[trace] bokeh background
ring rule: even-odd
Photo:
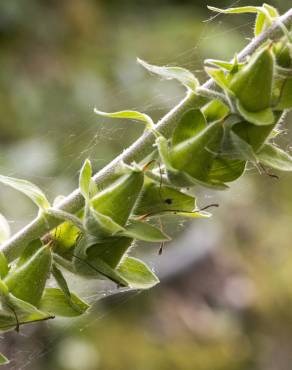
[[[161,257],[157,255],[158,246],[138,245],[133,253],[146,259],[161,278],[161,284],[148,292],[118,292],[112,285],[93,282],[71,282],[71,286],[94,304],[90,314],[81,320],[62,320],[26,328],[19,334],[9,333],[1,337],[0,348],[12,360],[7,369],[58,370],[292,370],[292,269],[291,230],[292,209],[291,174],[280,174],[280,181],[258,174],[252,167],[228,192],[198,191],[199,204],[204,205],[214,201],[221,203],[212,220],[170,225],[175,241],[166,247]],[[215,16],[207,10],[206,5],[220,6],[260,4],[260,1],[150,0],[0,0],[0,173],[29,179],[42,187],[51,199],[58,194],[66,194],[76,188],[79,168],[84,159],[90,157],[96,171],[107,163],[139,136],[141,128],[133,123],[101,119],[93,114],[93,107],[108,111],[130,108],[144,111],[157,120],[183,97],[185,91],[173,81],[162,81],[150,75],[135,63],[137,56],[154,64],[181,65],[193,71],[203,83],[206,78],[202,67],[204,58],[230,58],[245,45],[252,36],[253,16]],[[13,230],[17,230],[34,217],[36,210],[26,198],[5,187],[0,188],[0,211],[8,217]],[[284,131],[280,139],[282,146],[289,150],[292,135]],[[291,5],[289,0],[269,2],[285,12]],[[287,129],[292,116],[285,121]]]

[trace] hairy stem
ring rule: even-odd
[[[20,255],[24,247],[31,241],[41,237],[50,230],[58,225],[63,221],[51,214],[40,215],[2,244],[1,250],[10,262]],[[141,137],[112,161],[92,177],[96,184],[100,185],[106,181],[110,181],[117,167],[122,161],[126,163],[139,162],[149,155],[153,150],[153,145],[155,141],[155,137],[152,132],[146,131]],[[157,123],[156,130],[160,132],[166,137],[170,136],[180,116],[190,108],[202,104],[205,98],[200,97],[190,92],[189,91],[184,99],[183,99]],[[251,54],[261,45],[266,41],[276,39],[283,34],[283,25],[290,29],[292,22],[292,8],[279,19],[272,24],[266,31],[256,38],[254,38],[238,55],[238,60],[243,61],[247,56]],[[76,212],[82,208],[84,204],[84,200],[78,189],[65,198],[55,209],[61,211],[72,213]],[[211,79],[201,86],[203,90],[214,88],[214,81]]]

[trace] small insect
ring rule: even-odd
[[[168,198],[164,200],[165,203],[169,205],[171,205],[173,202],[171,198]]]
[[[159,257],[161,254],[162,256],[163,249],[165,244],[163,241],[160,245],[158,252]]]
[[[259,162],[259,166],[258,169],[260,174],[262,174],[266,175],[271,178],[273,178],[277,180],[279,180],[280,179],[278,175],[275,174],[270,172],[260,163]]]
[[[161,255],[162,255],[165,244],[165,242],[161,242],[160,245],[158,252],[159,257]],[[160,230],[163,231],[163,224],[161,218],[159,218]]]

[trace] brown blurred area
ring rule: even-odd
[[[212,219],[182,225],[168,225],[176,241],[165,247],[162,257],[157,255],[158,246],[138,245],[134,253],[145,257],[161,278],[161,284],[150,291],[117,293],[115,288],[84,281],[79,285],[72,280],[72,288],[83,292],[95,304],[90,314],[80,321],[59,320],[42,325],[33,325],[19,334],[10,332],[1,338],[0,349],[12,360],[7,369],[56,370],[292,370],[292,255],[290,242],[292,211],[291,174],[279,174],[279,181],[257,173],[254,168],[249,168],[245,176],[225,192],[198,192],[198,202],[203,205],[215,201],[221,204]],[[155,64],[181,65],[193,71],[203,83],[206,78],[203,69],[203,58],[230,58],[246,44],[252,35],[253,17],[248,15],[215,17],[207,10],[206,5],[220,6],[261,4],[259,1],[147,0],[70,0],[2,0],[0,6],[0,173],[31,179],[44,189],[51,199],[58,194],[67,194],[76,187],[79,167],[85,158],[90,157],[96,171],[112,159],[141,134],[141,128],[131,123],[100,119],[92,113],[94,107],[110,111],[129,108],[146,112],[157,120],[184,96],[184,90],[173,81],[161,81],[142,70],[135,62],[137,56]],[[1,186],[0,197],[0,212],[7,216],[14,231],[32,219],[36,211],[24,197]],[[284,131],[280,138],[281,145],[287,149],[291,146],[291,136]],[[284,12],[291,6],[286,0],[270,2]],[[286,119],[286,127],[290,126],[291,116]]]

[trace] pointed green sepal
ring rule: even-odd
[[[86,200],[88,201],[90,197],[90,190],[92,178],[92,169],[90,161],[87,159],[86,159],[80,171],[79,180],[79,188],[81,193],[85,199]]]
[[[52,254],[50,245],[46,245],[38,250],[35,254],[24,263],[20,267],[10,271],[4,281],[8,287],[10,292],[14,294],[18,298],[37,306],[40,300],[44,290],[46,282],[49,276],[52,262]]]
[[[10,363],[8,362],[10,362],[8,358],[1,353],[0,354],[0,365],[5,365]]]
[[[1,298],[3,310],[0,311],[0,331],[7,331],[11,330],[16,329],[18,330],[21,325],[27,324],[35,322],[42,321],[55,318],[54,316],[47,312],[41,311],[31,304],[16,297],[12,294],[8,294],[7,296]]]
[[[254,35],[257,37],[271,25],[271,21],[274,19],[279,17],[279,14],[276,8],[272,7],[272,6],[267,4],[263,4],[261,12],[258,12],[256,19],[254,30]]]
[[[110,217],[103,214],[97,211],[91,206],[87,206],[85,210],[84,224],[88,232],[98,238],[102,238],[112,236],[120,232],[123,232],[125,229],[117,223]]]
[[[257,153],[256,155],[259,162],[272,168],[277,170],[286,171],[292,171],[292,157],[287,153],[281,149],[271,144],[265,144]]]
[[[44,305],[44,301],[48,303],[50,302],[49,298],[55,293],[59,298],[59,309],[56,308],[57,304],[54,305],[54,311],[47,309],[43,309],[56,315],[60,315],[61,309],[60,311],[60,306],[64,308],[66,307],[68,312],[67,315],[74,316],[78,316],[84,313],[88,309],[88,305],[84,302],[75,294],[70,291],[66,280],[61,270],[54,263],[52,266],[52,273],[57,283],[63,294],[62,294],[56,290],[53,293],[51,290],[51,294],[45,290],[46,297],[42,297],[40,305]],[[51,299],[51,303],[55,304],[54,303],[54,299]],[[66,315],[62,311],[62,316]]]
[[[166,235],[163,231],[158,228],[151,225],[145,222],[140,221],[136,220],[131,220],[127,226],[126,227],[125,231],[121,233],[121,235],[138,240],[150,242],[162,242],[169,241],[170,237]]]
[[[17,190],[21,192],[31,199],[38,207],[42,210],[46,209],[50,207],[50,204],[45,195],[37,186],[30,182],[26,180],[14,178],[2,175],[0,175],[0,182]]]
[[[223,70],[216,68],[209,67],[205,67],[205,71],[216,83],[220,88],[227,92],[231,95],[233,95],[233,93],[229,86],[230,82],[229,76],[225,74]]]
[[[145,263],[140,260],[136,258],[130,257],[125,257],[119,265],[117,270],[124,280],[126,280],[129,286],[134,289],[147,289],[151,288],[159,283],[159,279],[149,267]]]
[[[211,123],[216,121],[223,120],[230,112],[230,111],[229,107],[220,100],[216,99],[218,100],[213,100],[207,104],[202,108],[202,113],[204,114],[206,122]]]
[[[137,111],[127,110],[110,113],[107,113],[99,110],[95,108],[94,112],[98,115],[110,118],[129,119],[141,122],[150,130],[154,130],[155,132],[155,125],[152,119],[149,115]]]
[[[206,59],[204,62],[209,65],[214,66],[229,72],[231,73],[235,73],[239,71],[238,70],[244,66],[244,63],[239,63],[236,55],[233,61],[229,62],[224,61],[220,60],[212,59]]]
[[[271,133],[272,133],[276,123],[269,125],[267,125],[259,126],[243,121],[236,124],[232,127],[232,131],[236,133],[237,135],[251,146],[256,153],[269,137],[270,138]]]
[[[196,90],[199,86],[199,82],[197,79],[191,72],[184,68],[178,67],[158,66],[152,65],[138,58],[137,59],[138,63],[140,64],[146,69],[152,73],[156,74],[161,77],[165,79],[170,80],[174,79],[178,81],[183,85],[189,89],[195,92]]]
[[[70,301],[62,289],[54,288],[46,288],[40,303],[40,309],[49,312],[55,316],[68,317],[74,317],[79,316],[83,314],[88,310],[89,306],[85,301],[80,298],[74,293],[70,293]]]
[[[269,126],[275,123],[275,117],[273,112],[271,108],[269,107],[262,110],[261,111],[253,112],[246,110],[239,100],[238,100],[236,105],[239,112],[242,117],[248,122],[258,126]]]
[[[230,182],[234,181],[243,175],[246,166],[246,162],[241,160],[235,159],[230,159],[223,156],[220,156],[213,161],[212,166],[209,172],[208,177],[209,181],[218,181],[223,183]]]
[[[172,187],[163,185],[150,181],[144,187],[140,198],[137,206],[134,211],[134,214],[138,216],[143,216],[147,215],[147,217],[154,216],[161,216],[165,214],[169,211],[174,209],[179,210],[186,212],[192,212],[196,207],[196,199],[192,196],[184,193]]]
[[[267,4],[263,4],[261,7],[257,6],[247,6],[222,9],[210,6],[207,8],[217,13],[230,14],[255,13],[257,16],[254,29],[254,35],[259,36],[267,27],[271,26],[273,20],[279,16],[277,9]]]

